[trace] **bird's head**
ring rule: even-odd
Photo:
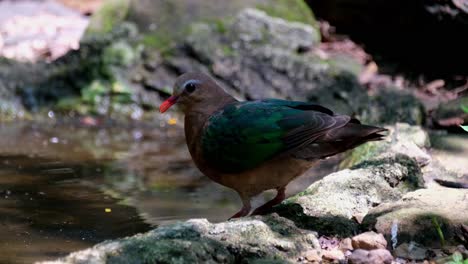
[[[202,73],[186,73],[178,77],[173,88],[172,96],[162,103],[160,107],[160,112],[163,113],[169,109],[173,105],[177,103],[181,108],[185,112],[189,111],[195,107],[204,107],[209,106],[212,100],[216,101],[227,95],[221,87],[217,85],[213,79],[207,75]]]

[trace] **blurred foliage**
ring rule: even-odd
[[[463,260],[463,255],[459,252],[455,252],[452,256],[452,261],[447,262],[447,264],[468,264],[468,259]]]
[[[461,109],[466,113],[468,113],[468,105],[461,105]]]
[[[170,50],[173,44],[172,41],[169,36],[155,33],[151,34],[146,34],[142,37],[142,41],[141,42],[145,47],[145,48],[158,50],[163,54],[161,55],[166,55],[170,53]]]
[[[81,90],[81,96],[76,98],[66,98],[59,101],[57,108],[64,111],[76,111],[81,114],[106,114],[119,108],[123,105],[131,104],[135,101],[132,98],[132,91],[123,82],[115,81],[111,81],[99,79],[100,80],[95,80]]]
[[[104,50],[103,57],[103,61],[104,65],[128,66],[134,63],[137,57],[136,50],[127,43],[123,41],[118,42],[113,44],[109,47]]]
[[[461,110],[462,108],[463,112],[468,113],[468,106],[466,105],[461,105]],[[466,131],[467,133],[468,131],[468,125],[463,125],[465,126],[461,125],[463,126],[459,126]]]

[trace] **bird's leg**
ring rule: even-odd
[[[268,213],[271,208],[272,207],[280,203],[286,198],[285,191],[285,187],[281,187],[277,189],[277,195],[271,200],[254,210],[251,215],[262,215]]]
[[[248,215],[251,209],[250,198],[251,197],[245,197],[244,195],[240,194],[242,200],[243,206],[240,211],[235,214],[229,218],[229,220],[233,218],[237,218],[242,217]]]

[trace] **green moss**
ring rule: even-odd
[[[221,46],[222,48],[223,54],[226,56],[231,56],[235,55],[235,51],[231,46],[227,45],[223,45]]]
[[[183,228],[177,231],[173,230],[168,230],[167,235],[163,238],[156,239],[151,237],[137,238],[131,238],[126,241],[122,249],[116,254],[108,255],[106,260],[110,263],[129,263],[128,261],[138,261],[132,263],[199,263],[201,259],[211,263],[220,258],[224,258],[227,263],[234,263],[234,259],[223,245],[217,241],[201,238],[199,233],[192,230],[188,230]]]
[[[269,3],[271,4],[256,5],[257,8],[266,12],[270,16],[282,18],[289,21],[299,22],[312,25],[318,29],[318,25],[312,12],[305,2],[302,0],[275,0],[275,4]]]
[[[350,236],[356,233],[359,227],[358,223],[351,219],[346,218],[342,216],[336,215],[327,214],[318,216],[313,216],[309,215],[304,212],[305,207],[304,209],[300,204],[294,203],[287,204],[283,203],[273,209],[279,214],[279,215],[293,221],[297,226],[301,228],[313,230],[322,235],[344,236],[342,237]]]
[[[219,19],[215,19],[212,23],[214,26],[217,32],[221,34],[225,34],[227,31],[226,21]]]
[[[136,51],[127,43],[123,41],[113,43],[113,44],[105,49],[103,53],[103,61],[104,65],[130,66],[136,59],[137,57]]]
[[[73,111],[82,114],[110,114],[115,112],[130,113],[124,116],[130,116],[132,111],[127,109],[130,104],[134,103],[132,96],[133,96],[132,91],[124,83],[117,81],[112,81],[100,79],[96,79],[81,89],[81,97],[66,97],[59,100],[55,108],[56,111],[68,112]]]
[[[115,26],[125,20],[126,16],[127,17],[130,4],[130,0],[107,0],[96,13],[93,14],[85,35],[89,34],[102,33],[107,33],[111,31]]]
[[[171,39],[169,34],[165,34],[153,33],[152,34],[148,34],[144,35],[141,41],[141,45],[142,43],[146,49],[159,51],[163,57],[170,56],[172,53],[174,44],[172,39]]]
[[[369,142],[367,143],[362,145],[354,149],[347,153],[348,154],[346,158],[341,162],[339,166],[341,170],[342,169],[349,168],[361,162],[369,159],[376,155],[379,152],[380,148],[378,147],[378,143],[374,142]]]
[[[103,81],[99,80],[95,80],[89,85],[85,87],[81,90],[81,98],[84,103],[89,103],[87,104],[95,105],[99,103],[104,95],[108,93],[109,89],[108,88],[108,84]]]
[[[298,200],[301,197],[306,196],[310,196],[316,194],[318,189],[320,185],[318,183],[314,183],[305,190],[299,193],[298,193],[284,201],[283,204],[288,205],[295,204]]]
[[[78,111],[76,112],[80,113],[84,113],[88,112],[88,107],[83,104],[80,98],[76,97],[67,97],[59,100],[56,105],[54,110],[62,112]]]
[[[165,191],[177,189],[176,188],[174,185],[174,182],[167,180],[158,180],[160,181],[156,181],[147,187],[149,188],[147,189],[154,191]]]

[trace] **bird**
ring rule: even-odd
[[[245,101],[239,101],[229,94],[208,74],[197,72],[188,72],[179,76],[174,83],[172,95],[160,105],[159,111],[163,113],[176,103],[184,114],[184,130],[187,147],[194,162],[200,171],[212,180],[237,192],[242,202],[242,208],[229,219],[253,215],[262,215],[268,213],[272,207],[280,203],[286,198],[285,192],[287,184],[322,160],[370,141],[383,140],[385,128],[361,124],[359,120],[346,115],[340,115],[321,105],[305,102],[276,99],[264,99]],[[251,199],[265,190],[277,190],[276,197],[252,211]]]

